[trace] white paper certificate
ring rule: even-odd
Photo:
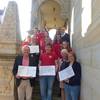
[[[73,70],[72,66],[70,66],[68,67],[63,70],[59,72],[59,76],[60,80],[61,81],[65,80],[74,76],[75,74]]]
[[[33,46],[29,46],[30,48],[30,53],[39,53],[39,46],[37,45]]]
[[[36,67],[28,66],[18,66],[18,70],[17,75],[21,77],[36,77]]]
[[[55,76],[56,75],[55,70],[55,66],[39,66],[39,76]]]

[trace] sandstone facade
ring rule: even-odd
[[[9,2],[8,7],[6,9],[4,20],[2,24],[0,24],[0,100],[14,100],[14,82],[12,72],[12,70],[14,59],[17,53],[19,52],[18,49],[20,42],[20,37],[19,32],[20,34],[19,23],[18,13],[17,4],[14,2]]]

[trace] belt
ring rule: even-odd
[[[23,79],[25,78],[20,78],[23,80],[29,80],[29,78]]]

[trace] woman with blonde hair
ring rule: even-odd
[[[68,62],[68,53],[67,49],[62,49],[61,51],[61,55],[62,57],[59,61],[59,71],[62,70],[62,67],[65,62]],[[61,96],[61,100],[65,100],[65,96],[64,87],[64,82],[62,80],[60,83]]]
[[[64,88],[66,100],[79,100],[80,91],[81,79],[81,67],[80,63],[76,61],[76,57],[75,53],[71,52],[69,52],[68,55],[68,62],[66,62],[66,63],[62,65],[62,69],[64,69],[68,67],[69,66],[71,66],[73,70],[75,75],[72,77],[63,81],[64,83]]]

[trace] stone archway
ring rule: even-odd
[[[46,27],[51,28],[62,27],[64,24],[64,20],[60,14],[61,14],[61,7],[56,1],[52,0],[53,1],[50,0],[46,1],[42,2],[42,3],[39,8],[38,10],[39,18],[39,24],[38,22],[39,27]]]
[[[62,17],[61,18],[65,23],[67,18],[68,19],[70,20],[70,1],[68,0],[36,0],[38,1],[32,0],[32,5],[31,18],[31,28],[36,27],[40,27],[39,23],[40,25],[41,23],[41,19],[40,15],[41,15],[40,9],[43,4],[49,1],[54,2],[56,2],[56,5],[57,3],[60,8],[60,15],[58,15]]]
[[[61,14],[64,19],[69,16],[68,10],[69,12],[70,7],[69,4],[70,6],[70,1],[68,0],[49,0],[51,1],[53,1],[59,4],[61,8]],[[38,7],[40,7],[40,5],[44,2],[48,1],[48,0],[37,0],[38,2]],[[33,1],[34,1],[35,0],[33,0]]]

